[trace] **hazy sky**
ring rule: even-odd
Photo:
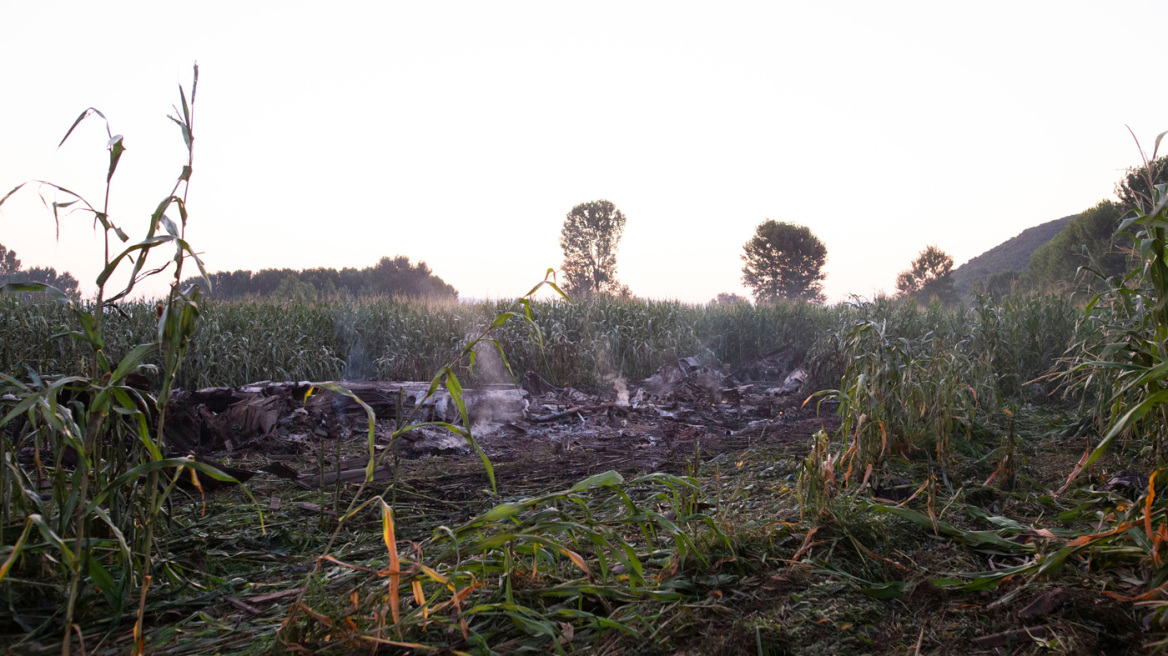
[[[520,295],[563,259],[557,241],[565,214],[577,203],[607,197],[628,216],[618,258],[620,278],[636,295],[704,302],[724,291],[741,293],[742,246],[765,218],[807,224],[828,246],[826,291],[831,299],[893,289],[895,277],[926,245],[936,244],[961,263],[1031,226],[1080,211],[1113,194],[1114,182],[1140,159],[1125,123],[1148,147],[1168,127],[1162,36],[1168,2],[1006,2],[783,2],[749,3],[621,2],[113,3],[7,2],[0,11],[0,194],[30,177],[53,180],[100,201],[107,160],[105,128],[96,120],[55,149],[71,122],[89,105],[105,113],[128,147],[114,180],[111,217],[134,237],[143,235],[147,217],[181,171],[184,154],[179,130],[165,118],[197,59],[200,67],[189,238],[211,270],[368,266],[387,254],[425,261],[465,297]],[[0,208],[0,240],[28,265],[71,270],[90,291],[102,257],[90,218],[77,214],[62,221],[61,239],[36,193],[25,193]]]

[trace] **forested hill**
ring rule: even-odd
[[[286,269],[265,269],[255,272],[245,270],[209,273],[212,297],[221,300],[255,296],[303,299],[331,298],[335,296],[370,297],[376,296],[431,299],[436,300],[458,300],[457,290],[434,274],[423,261],[413,265],[406,256],[384,257],[374,266],[357,269],[353,268],[335,269],[321,268],[300,270]],[[202,278],[191,278],[188,283],[203,282]]]
[[[1072,215],[1029,228],[1012,238],[971,259],[953,271],[954,284],[962,295],[967,294],[972,283],[998,272],[1011,270],[1020,272],[1026,269],[1032,253],[1038,248],[1048,242],[1064,229],[1074,216]]]

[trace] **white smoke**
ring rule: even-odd
[[[616,399],[616,404],[620,406],[629,406],[629,393],[626,380],[622,377],[618,377],[612,381],[617,394]]]

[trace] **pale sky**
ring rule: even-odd
[[[705,302],[721,292],[749,293],[741,285],[742,246],[765,218],[805,224],[828,245],[825,290],[831,300],[894,289],[895,278],[926,245],[937,244],[960,264],[1029,227],[1081,211],[1110,196],[1124,168],[1140,163],[1128,124],[1149,151],[1156,134],[1168,129],[1168,90],[1163,83],[1164,2],[585,2],[279,2],[117,3],[7,2],[0,10],[0,195],[28,178],[50,179],[100,202],[107,161],[105,128],[92,119],[59,150],[55,146],[80,112],[91,105],[105,113],[128,147],[114,179],[110,216],[134,238],[143,236],[149,213],[170,189],[185,160],[181,135],[166,117],[197,60],[200,67],[188,236],[211,270],[369,266],[387,254],[422,260],[467,298],[520,295],[563,259],[557,240],[566,213],[579,202],[608,198],[628,216],[617,275],[637,296]],[[35,192],[24,191],[0,209],[0,243],[16,251],[26,265],[70,270],[90,292],[102,258],[90,218],[77,214],[62,221],[61,239]]]

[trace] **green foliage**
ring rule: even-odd
[[[800,300],[816,303],[823,303],[822,282],[826,276],[822,271],[827,252],[825,245],[805,226],[767,219],[756,228],[756,233],[743,247],[743,282],[752,289],[756,302],[762,303],[783,300]]]
[[[1168,567],[1162,557],[1168,538],[1164,503],[1168,422],[1168,184],[1149,185],[1147,199],[1124,220],[1120,203],[1104,202],[1071,222],[1065,232],[1085,243],[1083,267],[1098,292],[1080,314],[1065,298],[1013,296],[997,302],[980,295],[958,330],[930,307],[924,334],[903,320],[904,310],[876,305],[851,326],[843,342],[849,361],[840,389],[826,393],[839,399],[843,421],[837,445],[819,436],[799,475],[800,502],[832,521],[839,489],[851,487],[862,467],[864,480],[904,435],[929,459],[929,476],[916,493],[925,509],[879,504],[854,496],[846,500],[850,507],[906,519],[936,536],[963,542],[970,548],[996,553],[1028,554],[1020,564],[964,573],[932,582],[942,588],[985,591],[1007,580],[1048,575],[1086,563],[1097,573],[1109,569],[1140,577],[1147,591],[1142,594],[1105,593],[1122,602],[1145,601],[1155,625],[1168,626],[1168,614],[1158,599],[1168,581]],[[1001,408],[1010,438],[998,453],[1000,463],[985,485],[1002,473],[1003,488],[1012,487],[1015,455],[1014,416],[1001,402],[1015,407],[1052,376],[1062,381],[1064,394],[1094,403],[1101,438],[1073,469],[1064,487],[1040,500],[1064,526],[1030,525],[963,502],[960,489],[939,513],[937,471],[956,461],[953,440],[975,423],[990,426]],[[1125,486],[1135,485],[1134,503],[1095,485],[1070,488],[1077,475],[1096,464],[1110,446],[1125,438],[1139,460],[1158,462],[1149,477],[1118,473]],[[1140,259],[1108,262],[1100,244],[1109,246],[1114,232],[1126,235]],[[963,512],[989,526],[991,530],[968,530],[942,518]],[[1058,369],[1034,382],[1035,372],[1062,352]],[[1021,534],[1044,535],[1049,544],[1015,539]],[[1129,471],[1147,471],[1127,458],[1117,463]],[[1067,268],[1064,258],[1052,257],[1044,262]],[[896,581],[878,591],[891,591]]]
[[[1080,268],[1087,267],[1092,269],[1103,278],[1121,274],[1127,269],[1127,256],[1122,252],[1130,243],[1130,239],[1115,235],[1125,211],[1123,205],[1114,201],[1104,200],[1073,218],[1064,229],[1049,242],[1035,250],[1031,257],[1026,276],[1028,283],[1034,288],[1056,291],[1075,287]]]
[[[1161,183],[1150,189],[1149,204],[1122,222],[1118,229],[1131,235],[1139,261],[1126,275],[1103,278],[1104,272],[1093,270],[1097,283],[1105,288],[1087,306],[1083,321],[1086,326],[1069,359],[1064,381],[1071,388],[1093,393],[1099,402],[1098,417],[1107,419],[1105,434],[1085,465],[1092,464],[1120,435],[1131,435],[1144,455],[1155,455],[1162,464],[1168,451],[1168,341],[1168,229],[1168,184]]]
[[[94,301],[82,304],[43,284],[11,283],[0,286],[1,292],[46,292],[58,304],[69,323],[55,339],[68,339],[80,348],[80,373],[0,377],[0,544],[11,547],[7,560],[22,556],[20,571],[38,572],[56,584],[47,588],[14,580],[5,583],[8,600],[62,594],[53,600],[64,610],[54,621],[63,631],[63,654],[68,655],[77,618],[105,613],[120,622],[126,600],[138,595],[144,605],[161,539],[171,525],[166,500],[183,471],[229,480],[223,473],[188,458],[169,458],[162,430],[170,392],[199,313],[200,289],[179,287],[184,264],[191,261],[203,268],[184,237],[187,221],[186,197],[192,170],[193,111],[198,75],[196,66],[189,104],[180,86],[181,107],[171,119],[181,128],[188,157],[170,193],[161,201],[150,218],[144,238],[117,251],[110,248],[111,236],[128,243],[130,237],[111,222],[108,205],[97,206],[55,184],[37,183],[71,199],[53,208],[79,203],[103,228],[105,259]],[[166,298],[158,304],[152,330],[143,341],[116,354],[106,349],[105,311],[151,272],[142,273],[147,257],[157,248],[172,248],[174,284]],[[124,150],[121,136],[110,135],[105,199],[108,204],[110,184]],[[106,282],[125,263],[133,264],[126,289],[107,297]],[[159,587],[186,585],[182,568],[169,563]],[[158,372],[159,392],[154,396],[137,381],[151,368]],[[81,114],[67,134],[89,116],[106,117],[92,107]],[[35,468],[18,461],[22,453],[36,453]],[[24,541],[33,525],[44,540]],[[7,536],[22,525],[21,538],[11,544]],[[178,212],[178,224],[165,212]],[[0,200],[0,204],[18,190],[22,184]],[[146,365],[149,357],[159,366]]]
[[[920,302],[928,302],[937,300],[944,304],[950,304],[958,300],[952,277],[953,258],[935,246],[930,245],[918,255],[909,268],[899,274],[896,283],[898,291],[901,295],[914,297]]]
[[[1081,314],[1069,298],[1063,295],[1042,295],[1032,293],[1013,295],[999,299],[983,296],[975,297],[971,306],[965,313],[968,347],[989,363],[993,378],[993,386],[1000,397],[1010,403],[1045,402],[1052,390],[1042,383],[1026,384],[1041,377],[1060,365],[1061,359],[1077,338]]]
[[[305,596],[308,603],[327,603],[325,585],[333,590],[383,587],[388,577],[391,617],[386,618],[383,595],[362,595],[344,628],[321,622],[322,613],[295,613],[283,625],[282,638],[303,650],[351,652],[372,643],[407,644],[421,650],[439,650],[450,644],[451,636],[459,636],[468,644],[459,652],[492,653],[500,644],[511,644],[526,652],[565,653],[562,644],[614,630],[634,636],[650,635],[656,627],[642,612],[685,599],[692,584],[686,570],[703,563],[704,555],[692,534],[725,539],[711,517],[697,512],[695,500],[700,489],[695,480],[657,472],[628,482],[614,470],[587,477],[566,489],[501,503],[459,525],[444,527],[407,550],[394,538],[395,523],[388,509],[384,509],[389,563],[381,568],[382,559],[360,564],[333,560],[331,574],[310,580],[317,594]],[[394,624],[392,633],[386,630],[387,619]]]
[[[943,469],[956,449],[953,441],[967,438],[975,423],[993,416],[1003,404],[1043,399],[1044,393],[1025,384],[1052,370],[1073,339],[1078,313],[1068,299],[1051,296],[1010,297],[997,306],[982,296],[971,310],[947,309],[936,303],[922,310],[913,299],[878,299],[853,305],[830,341],[834,341],[844,363],[839,386],[821,394],[838,401],[842,422],[838,437],[842,442],[834,454],[826,445],[817,446],[818,462],[808,464],[808,471],[818,482],[831,477],[817,470],[830,455],[843,469],[841,487],[857,484],[869,465],[877,468],[890,455],[919,453]],[[807,483],[816,490],[814,506],[822,506],[823,483]]]
[[[892,454],[907,454],[910,449],[923,449],[926,456],[933,454],[942,464],[951,452],[950,441],[958,425],[968,432],[978,408],[978,400],[985,404],[995,400],[990,366],[983,354],[967,347],[967,343],[953,339],[958,334],[930,330],[919,336],[898,335],[888,321],[860,317],[846,332],[842,345],[851,358],[839,389],[827,393],[840,402],[839,411],[843,419],[839,434],[851,438],[841,464],[856,475]],[[853,483],[846,474],[844,484]]]
[[[426,380],[480,327],[488,324],[507,306],[497,303],[454,304],[396,299],[339,299],[335,300],[252,299],[202,305],[199,326],[189,345],[176,385],[188,389],[222,385],[240,385],[262,380]],[[807,351],[837,319],[834,309],[802,304],[693,306],[671,301],[649,301],[602,296],[572,303],[536,301],[531,304],[536,323],[545,338],[540,350],[521,326],[502,326],[497,335],[517,371],[533,370],[556,384],[599,386],[612,377],[646,378],[665,362],[695,355],[738,366],[784,345]],[[0,340],[0,373],[18,374],[29,368],[42,373],[81,373],[86,354],[78,343],[50,338],[68,328],[68,313],[54,303],[22,303],[0,297],[0,330],[27,336],[20,340]],[[150,337],[155,329],[153,302],[119,303],[120,313],[105,317],[106,353],[117,356]],[[485,369],[472,375],[470,381],[500,382]]]
[[[561,272],[566,290],[576,296],[583,297],[601,294],[629,296],[629,289],[620,284],[616,276],[616,251],[624,229],[626,218],[611,201],[601,199],[576,205],[566,216],[561,232],[560,243],[564,256]]]
[[[1168,156],[1163,156],[1147,162],[1142,166],[1127,169],[1125,177],[1116,184],[1115,191],[1117,197],[1124,210],[1137,210],[1142,213],[1150,210],[1154,204],[1155,186],[1168,183]]]

